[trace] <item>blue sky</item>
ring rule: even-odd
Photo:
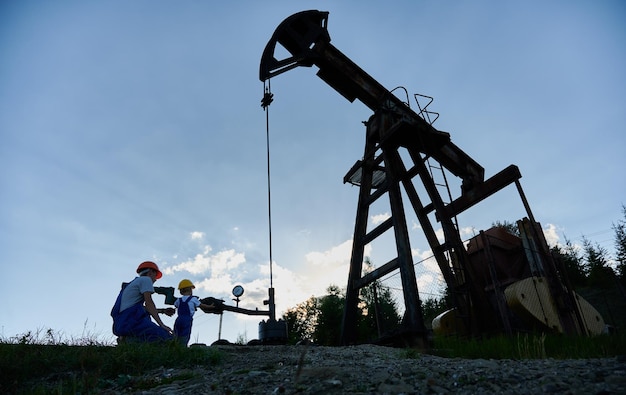
[[[331,43],[389,89],[404,85],[410,94],[421,93],[436,98],[430,108],[442,114],[434,126],[451,134],[453,142],[480,163],[489,177],[512,163],[521,167],[521,181],[534,214],[553,242],[581,241],[582,234],[612,251],[612,224],[618,220],[625,200],[626,96],[626,6],[620,1],[439,2],[285,1],[266,2],[70,1],[13,1],[0,4],[0,295],[6,301],[0,324],[2,337],[51,328],[71,338],[86,334],[111,337],[109,312],[122,281],[132,280],[136,266],[145,259],[155,260],[166,273],[155,285],[174,286],[185,277],[197,283],[196,295],[231,299],[230,289],[240,283],[246,290],[240,306],[261,309],[269,284],[265,114],[259,106],[263,87],[257,76],[261,52],[280,22],[293,13],[311,8],[329,11]],[[274,279],[279,313],[313,295],[321,295],[329,284],[345,286],[358,189],[341,183],[344,175],[363,153],[364,122],[371,113],[361,102],[350,103],[315,76],[315,70],[299,68],[271,80],[275,100],[270,109]],[[514,190],[509,187],[458,218],[468,235],[499,220],[515,221],[525,214]],[[225,313],[221,337],[256,339],[259,318]],[[209,343],[217,339],[219,317],[198,312],[191,340]],[[368,251],[374,263],[385,262],[385,245]],[[428,256],[428,245],[417,241],[413,246],[416,257]],[[383,207],[371,221],[387,214]]]

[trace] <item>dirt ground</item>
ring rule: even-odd
[[[584,394],[594,393],[619,394],[626,393],[626,357],[588,360],[494,360],[445,358],[421,353],[414,349],[404,349],[370,345],[345,347],[297,346],[246,346],[224,345],[215,347],[222,351],[224,358],[218,366],[198,367],[191,369],[158,369],[141,378],[143,385],[141,389],[131,385],[122,386],[103,392],[109,394],[133,393],[138,394],[334,394],[490,394],[500,393],[515,394],[548,393]]]

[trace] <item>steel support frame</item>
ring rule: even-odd
[[[370,120],[367,127],[365,153],[362,161],[361,178],[347,288],[341,339],[343,345],[355,344],[359,296],[359,290],[395,270],[399,270],[401,277],[405,311],[402,327],[402,332],[423,343],[426,339],[426,331],[422,314],[401,188],[403,187],[447,283],[456,285],[451,291],[462,318],[469,320],[470,290],[466,273],[463,269],[469,261],[457,230],[451,217],[446,214],[445,205],[420,153],[419,146],[401,146],[390,142],[394,139],[388,139],[381,144],[381,136],[386,136],[398,121],[393,112],[379,111]],[[366,275],[362,275],[365,246],[390,228],[393,227],[397,257]],[[388,196],[392,217],[386,222],[368,233],[367,228],[370,206],[384,195]],[[440,243],[435,233],[434,227],[428,215],[433,209],[437,215],[445,236],[445,243]],[[422,203],[413,182],[418,175],[430,200],[426,208]],[[386,175],[385,183],[375,190],[372,185],[373,172],[379,170],[381,162]],[[399,150],[404,147],[409,153],[413,163],[408,170],[403,161]],[[375,152],[380,152],[380,157],[375,156]]]
[[[367,121],[366,142],[361,168],[360,189],[346,295],[346,304],[341,337],[343,345],[356,343],[356,326],[360,289],[396,270],[400,271],[405,305],[404,330],[419,337],[425,333],[408,232],[401,188],[403,187],[448,287],[459,317],[472,334],[481,333],[483,318],[474,315],[473,305],[485,306],[489,304],[483,291],[476,288],[469,266],[469,257],[454,220],[458,214],[512,183],[517,182],[521,176],[518,168],[512,165],[487,180],[472,184],[472,188],[462,188],[462,196],[446,204],[426,164],[427,160],[435,160],[430,154],[433,149],[424,149],[432,144],[428,134],[422,134],[421,126],[406,120],[403,109],[399,109],[394,101],[389,101]],[[362,276],[365,246],[392,228],[395,238],[397,257]],[[392,217],[369,232],[367,228],[370,206],[384,195],[388,196]],[[385,171],[385,182],[375,188],[372,183],[374,171]],[[406,149],[412,162],[407,168],[400,154],[400,149]],[[427,201],[423,202],[416,189],[415,182],[421,182]],[[435,222],[439,223],[445,239],[441,243],[435,232]],[[420,136],[416,138],[404,138],[408,135]],[[446,166],[440,163],[443,168],[449,170]]]

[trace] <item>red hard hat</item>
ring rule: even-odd
[[[160,279],[162,277],[162,273],[154,262],[150,261],[146,261],[141,263],[138,267],[136,271],[138,273],[145,269],[152,269],[156,271],[157,272],[156,279]]]

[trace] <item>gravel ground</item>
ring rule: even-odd
[[[229,346],[217,346],[227,356],[219,366],[190,369],[159,369],[142,377],[141,382],[150,384],[149,389],[130,391],[128,383],[104,392],[108,394],[374,394],[608,394],[626,394],[626,357],[579,360],[493,360],[444,358],[419,353],[415,351],[370,345],[346,347],[290,346]]]

